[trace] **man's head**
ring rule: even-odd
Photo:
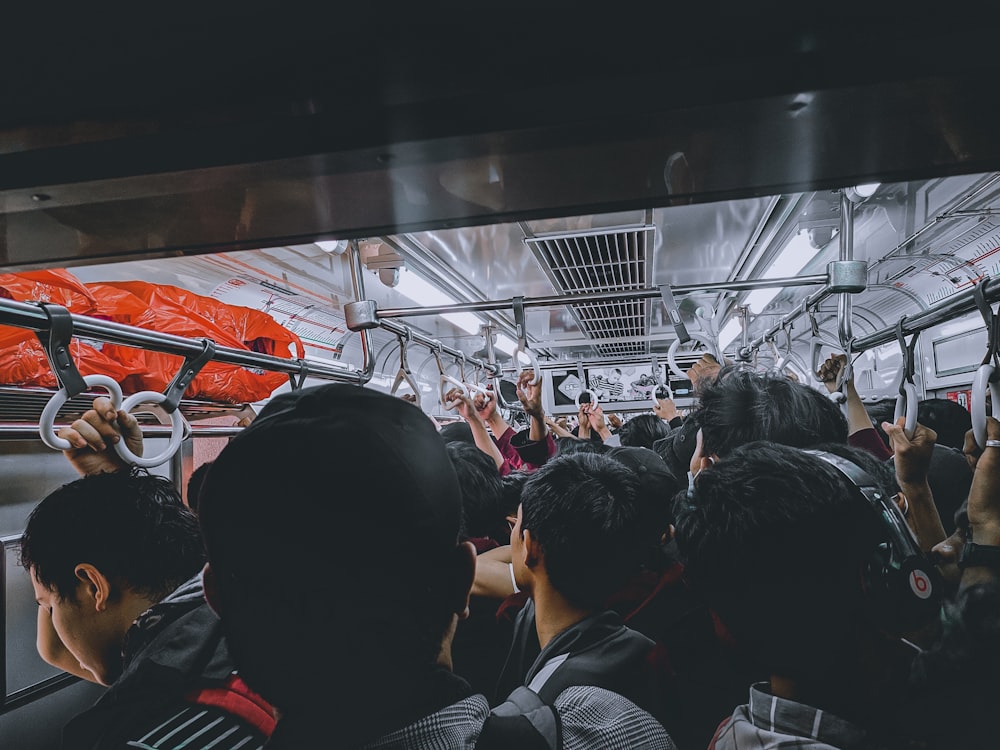
[[[351,687],[350,706],[377,705],[388,680],[394,684],[440,660],[443,638],[466,611],[475,563],[473,546],[458,543],[462,505],[461,491],[443,440],[423,413],[400,399],[347,384],[331,384],[283,394],[271,400],[254,422],[218,455],[202,487],[199,515],[207,548],[206,593],[221,617],[237,665],[249,684],[285,714],[327,699],[314,690],[333,674]]]
[[[459,482],[463,499],[461,537],[466,538],[491,538],[502,544],[506,544],[509,537],[509,529],[502,511],[503,483],[493,459],[474,445],[459,440],[446,443],[446,448]]]
[[[962,452],[966,433],[972,428],[970,412],[957,402],[942,398],[930,398],[921,400],[918,404],[918,422],[934,430],[937,434],[937,444],[953,448]]]
[[[535,576],[543,572],[551,586],[574,605],[597,609],[639,566],[650,545],[650,536],[655,534],[648,508],[638,496],[639,482],[636,472],[618,460],[600,454],[576,453],[553,459],[533,474],[524,484],[518,518],[511,535],[512,554],[515,576],[519,587],[532,590]]]
[[[866,568],[886,536],[877,514],[842,473],[823,459],[804,451],[774,443],[758,442],[740,446],[698,476],[691,496],[677,499],[676,539],[686,566],[685,575],[706,597],[743,651],[769,673],[796,679],[814,679],[852,653],[859,632],[879,632],[863,583]],[[892,496],[892,487],[882,487],[885,496]]]
[[[666,437],[671,430],[657,415],[650,413],[637,415],[625,422],[619,430],[619,438],[622,446],[637,446],[652,449],[655,442]]]
[[[702,456],[726,457],[735,447],[759,440],[765,440],[790,446],[804,448],[823,443],[847,443],[847,422],[839,407],[818,391],[780,375],[768,373],[761,374],[734,367],[725,367],[715,379],[702,385],[696,419],[702,434]]]
[[[183,504],[174,486],[160,477],[120,472],[83,477],[52,492],[30,514],[20,545],[20,563],[30,573],[38,603],[51,611],[53,626],[69,652],[103,684],[110,684],[120,674],[122,643],[131,621],[144,609],[162,598],[200,570],[205,560],[197,519]]]

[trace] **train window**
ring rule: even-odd
[[[932,341],[935,375],[939,377],[958,374],[975,372],[981,364],[982,355],[987,349],[987,337],[985,328],[978,328],[963,333]]]

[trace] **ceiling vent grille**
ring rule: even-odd
[[[527,236],[525,240],[555,288],[563,294],[637,290],[649,287],[649,248],[655,227],[648,225],[567,234]],[[594,341],[594,349],[601,356],[650,354],[648,337],[649,309],[647,299],[616,302],[599,302],[569,305],[583,333]],[[600,344],[600,339],[633,338],[633,342]]]

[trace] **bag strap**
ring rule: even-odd
[[[499,750],[515,747],[521,750],[561,750],[561,724],[555,708],[543,702],[537,693],[526,687],[520,687],[511,693],[505,702],[494,708],[485,723],[476,744],[477,750]]]

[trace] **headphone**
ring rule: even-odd
[[[943,592],[943,582],[939,571],[920,549],[916,538],[892,497],[886,495],[872,476],[848,459],[825,451],[805,450],[838,470],[855,487],[862,498],[878,517],[884,540],[875,548],[862,573],[864,591],[880,624],[897,632],[912,630],[926,624],[939,615]]]

